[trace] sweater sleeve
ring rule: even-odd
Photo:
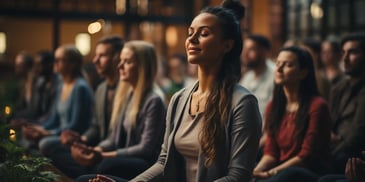
[[[266,124],[265,130],[266,134],[267,134],[265,143],[264,148],[264,155],[268,155],[278,160],[279,160],[280,156],[280,151],[277,141],[276,143],[276,139],[271,136],[271,132],[267,129],[267,125],[268,126],[270,121],[269,120],[269,115],[271,111],[272,107],[272,102],[271,102],[267,105],[265,113],[266,117],[265,126]]]
[[[61,83],[57,86],[56,97],[53,107],[52,105],[52,110],[49,116],[46,120],[41,122],[43,127],[51,132],[51,134],[56,134],[56,129],[59,125],[59,116],[57,110],[57,106],[60,101],[60,97],[62,85],[62,83]]]
[[[180,93],[176,93],[171,99],[167,110],[166,117],[166,127],[162,147],[161,145],[161,150],[157,162],[144,172],[133,179],[130,181],[133,182],[148,181],[152,182],[163,181],[162,177],[165,164],[166,164],[167,154],[168,156],[169,141],[170,135],[173,129],[172,121],[174,117],[179,98]]]
[[[316,97],[312,101],[309,112],[309,119],[308,128],[303,140],[301,148],[297,156],[304,160],[310,158],[314,158],[314,155],[318,155],[324,151],[329,142],[330,138],[331,123],[328,106],[326,102],[320,97]]]
[[[92,93],[86,82],[78,80],[79,81],[75,85],[74,91],[71,95],[71,108],[73,108],[69,111],[71,112],[68,118],[68,125],[64,128],[59,128],[55,130],[55,134],[60,134],[63,130],[68,129],[70,129],[77,132],[81,134],[90,126],[92,115],[93,100]]]
[[[233,119],[231,129],[231,141],[230,141],[232,150],[230,153],[230,158],[227,175],[214,181],[216,182],[231,181],[247,181],[246,177],[251,175],[255,162],[259,144],[259,140],[261,136],[261,116],[258,107],[257,99],[252,95],[248,95],[243,97],[238,104],[238,105],[233,108]]]
[[[146,159],[150,158],[157,146],[161,144],[161,137],[164,131],[164,127],[165,125],[164,121],[165,115],[165,108],[164,104],[158,95],[154,97],[149,99],[144,107],[142,107],[143,111],[141,111],[140,118],[141,122],[143,122],[144,126],[143,130],[141,134],[141,139],[139,143],[135,145],[123,148],[117,150],[118,155],[129,157],[129,156],[138,157],[142,157]]]

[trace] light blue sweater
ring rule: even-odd
[[[76,79],[75,84],[68,99],[66,100],[64,104],[66,112],[63,119],[66,123],[61,123],[61,118],[58,107],[60,106],[63,81],[60,81],[57,89],[56,100],[53,109],[52,113],[48,119],[44,122],[43,127],[48,130],[54,135],[59,135],[62,131],[66,129],[70,129],[77,132],[81,134],[90,126],[92,118],[93,104],[93,99],[92,92],[86,81],[80,77]]]

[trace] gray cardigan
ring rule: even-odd
[[[163,135],[165,127],[165,123],[164,120],[166,112],[166,108],[162,98],[155,93],[150,91],[145,97],[139,111],[137,115],[137,122],[135,127],[131,128],[124,128],[123,123],[127,121],[125,115],[126,109],[123,109],[120,115],[120,119],[116,127],[113,128],[109,136],[98,145],[105,151],[111,151],[116,150],[118,156],[131,157],[135,157],[144,159],[152,164],[156,161],[158,155],[161,148],[161,144],[163,140]]]
[[[236,181],[243,182],[244,176],[251,175],[254,166],[258,148],[259,141],[261,134],[261,118],[258,107],[257,99],[244,88],[237,85],[234,90],[231,111],[226,126],[226,140],[218,152],[218,158],[213,165],[207,168],[204,165],[205,156],[200,152],[198,160],[197,182],[214,181]],[[166,124],[166,128],[164,140],[158,161],[150,168],[132,180],[130,181],[184,181],[185,175],[182,171],[184,171],[184,163],[175,148],[174,142],[174,137],[182,117],[184,109],[189,108],[188,104],[188,100],[192,93],[197,89],[198,83],[188,88],[182,90],[174,95],[171,100],[167,111]]]

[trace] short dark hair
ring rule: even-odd
[[[309,48],[313,51],[318,54],[320,54],[321,50],[321,42],[313,38],[306,38],[308,39],[304,39],[302,42],[303,45]]]
[[[355,33],[352,33],[347,35],[342,39],[341,43],[341,47],[343,47],[344,44],[349,41],[358,41],[360,45],[361,50],[365,53],[365,33],[359,32]]]
[[[173,54],[170,58],[171,59],[175,58],[179,60],[183,65],[187,65],[188,64],[187,59],[188,58],[184,55],[186,54],[177,53]]]
[[[107,36],[100,39],[97,43],[98,44],[108,44],[112,45],[113,49],[113,54],[118,53],[120,52],[124,45],[124,39],[119,36],[114,35],[110,36]]]
[[[248,39],[252,40],[257,43],[262,47],[268,50],[272,49],[271,48],[271,44],[267,37],[266,37],[262,35],[256,34],[253,34],[249,35],[245,38]]]
[[[44,50],[40,50],[42,51],[37,52],[37,54],[40,58],[41,62],[41,64],[45,65],[46,64],[53,64],[54,62],[54,54],[50,51]]]
[[[34,64],[34,59],[28,52],[24,51],[21,52],[17,55],[21,56],[22,60],[23,60],[23,64],[28,68],[32,68]]]

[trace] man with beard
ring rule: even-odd
[[[271,98],[274,86],[273,78],[274,76],[274,70],[275,66],[268,58],[271,47],[270,42],[267,38],[261,35],[253,35],[255,34],[246,36],[244,41],[243,52],[243,65],[248,69],[243,75],[239,83],[246,88],[251,92],[257,97],[259,103],[259,107],[261,115],[263,116],[265,109],[267,104]]]
[[[249,90],[253,94],[257,97],[260,111],[262,117],[262,121],[265,121],[264,116],[265,110],[267,103],[271,100],[274,87],[274,70],[276,66],[272,61],[268,59],[271,47],[270,41],[265,37],[261,35],[253,34],[247,36],[244,41],[243,50],[243,59],[242,65],[248,69],[244,72],[240,81],[240,84]],[[262,148],[264,144],[266,138],[264,134],[260,141],[260,148]]]
[[[329,102],[330,110],[333,122],[333,125],[331,139],[331,152],[332,152],[334,172],[344,173],[346,161],[350,158],[361,157],[361,151],[365,150],[365,104],[365,34],[354,33],[344,37],[341,43],[342,51],[342,60],[344,61],[345,73],[348,77],[339,82],[337,86],[333,88]]]

